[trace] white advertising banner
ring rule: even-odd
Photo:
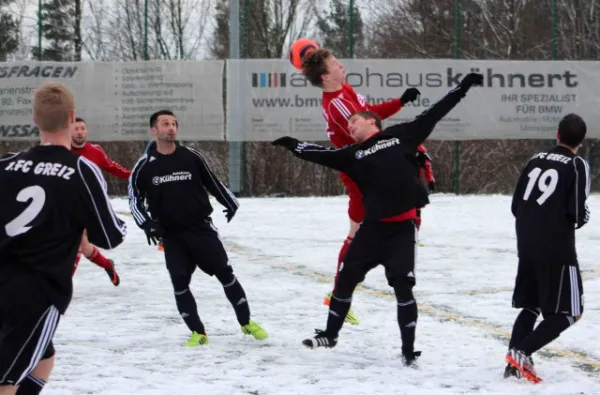
[[[484,74],[484,87],[474,87],[462,102],[438,123],[430,139],[441,140],[504,139],[555,139],[558,123],[563,116],[572,112],[581,115],[589,126],[600,123],[600,62],[537,61],[420,60],[380,59],[341,59],[347,74],[347,81],[370,105],[401,96],[408,87],[418,87],[422,96],[385,121],[386,125],[409,121],[426,109],[459,83],[468,72],[475,71]],[[241,117],[236,123],[228,123],[227,139],[231,141],[257,141],[272,140],[284,135],[290,135],[303,140],[326,141],[326,125],[321,109],[321,90],[313,86],[286,60],[273,60],[228,60],[227,69],[228,90],[227,103],[229,117]],[[588,137],[600,137],[600,129],[589,128]]]
[[[47,81],[56,81],[64,83],[72,90],[76,103],[76,115],[85,119],[88,126],[88,139],[92,141],[119,141],[152,139],[148,120],[153,112],[162,109],[168,109],[174,111],[179,123],[179,140],[224,140],[223,81],[224,61],[214,60],[210,61],[161,61],[127,62],[20,62],[0,63],[0,140],[36,140],[40,135],[32,119],[32,101],[35,88]]]

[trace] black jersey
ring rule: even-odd
[[[129,183],[129,194],[130,208],[134,219],[138,226],[142,227],[145,222],[150,219],[157,221],[167,231],[186,230],[204,222],[212,214],[213,210],[207,190],[228,210],[235,212],[239,206],[236,198],[214,174],[199,151],[176,143],[176,149],[172,154],[164,155],[156,151],[155,144],[150,144],[146,152],[137,162],[133,169]]]
[[[40,288],[63,314],[72,297],[72,273],[75,259],[85,228],[91,243],[105,249],[111,249],[121,244],[126,233],[126,225],[115,215],[106,191],[106,182],[99,168],[90,161],[71,152],[63,146],[40,145],[23,152],[6,154],[0,161],[0,284],[20,274],[32,275],[41,281],[31,287]]]
[[[512,212],[516,219],[516,228],[519,252],[540,256],[553,257],[557,260],[575,257],[575,229],[581,228],[588,222],[590,213],[586,201],[590,193],[591,181],[588,163],[565,147],[559,145],[550,151],[537,153],[526,164],[517,182],[512,201]]]
[[[364,221],[377,221],[388,218],[398,216],[427,203],[427,193],[418,177],[416,160],[417,148],[431,133],[436,125],[451,109],[455,107],[466,94],[466,90],[460,86],[451,91],[412,121],[391,126],[362,142],[338,149],[328,148],[308,143],[297,143],[291,151],[300,158],[342,171],[355,181],[362,193],[366,213]]]

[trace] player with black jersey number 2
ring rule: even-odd
[[[72,274],[84,229],[86,229],[89,241],[102,248],[110,250],[121,244],[126,233],[126,225],[115,214],[107,194],[106,182],[99,168],[87,159],[71,152],[71,132],[75,123],[75,105],[73,96],[67,87],[59,83],[49,82],[36,89],[33,106],[33,118],[40,131],[41,144],[25,151],[6,155],[0,159],[0,273],[0,395],[32,395],[40,393],[54,366],[54,350],[52,340],[61,315],[65,314],[71,300],[73,291]]]

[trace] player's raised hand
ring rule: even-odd
[[[413,88],[408,88],[402,95],[399,100],[404,104],[411,102],[417,99],[420,94],[421,94],[419,90],[417,88],[411,87]]]
[[[298,145],[300,141],[296,139],[288,136],[286,136],[277,139],[271,143],[274,146],[282,146],[290,150],[294,150]]]
[[[469,73],[464,77],[460,83],[460,85],[464,88],[468,89],[472,86],[482,86],[484,78],[483,74],[477,73]]]

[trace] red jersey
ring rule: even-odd
[[[419,145],[417,149],[420,153],[424,154],[424,160],[420,166],[419,173],[419,178],[424,177],[427,183],[435,182],[431,161],[431,159],[427,153],[425,146]]]
[[[130,177],[131,171],[125,168],[108,158],[107,154],[105,152],[100,146],[86,142],[82,148],[79,148],[72,146],[71,151],[84,157],[94,163],[103,170],[108,172],[113,175],[126,180]]]
[[[403,105],[399,98],[378,104],[369,104],[363,96],[355,92],[351,85],[345,83],[340,90],[333,92],[323,92],[322,97],[322,108],[324,117],[327,123],[327,134],[334,147],[339,148],[356,142],[350,135],[348,131],[348,119],[355,113],[361,111],[370,111],[375,113],[383,120],[393,115],[401,109]]]

